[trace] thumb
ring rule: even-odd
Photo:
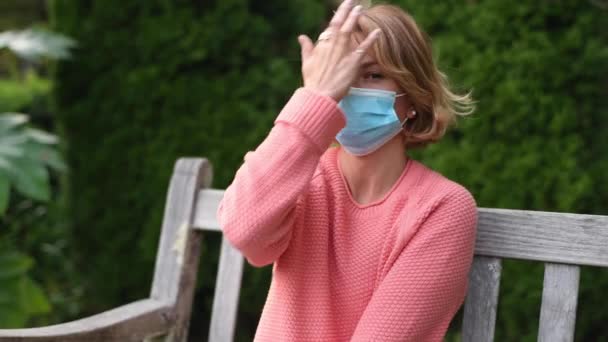
[[[298,37],[298,41],[300,44],[301,48],[301,52],[302,62],[306,61],[311,54],[314,47],[314,46],[311,40],[308,36],[304,35],[299,35]]]

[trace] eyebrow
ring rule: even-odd
[[[366,68],[370,66],[377,65],[378,63],[373,61],[369,61],[364,63],[360,66],[363,68]]]

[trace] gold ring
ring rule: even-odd
[[[328,30],[321,33],[318,38],[318,41],[327,40],[331,38],[332,32]]]

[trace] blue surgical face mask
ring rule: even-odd
[[[394,106],[395,98],[406,94],[404,93],[398,95],[393,91],[368,88],[359,88],[351,87],[349,92],[338,104],[344,113],[346,118],[346,125],[336,136],[337,141],[351,154],[359,156],[370,154],[379,148],[400,132],[408,118],[401,123],[395,111]]]

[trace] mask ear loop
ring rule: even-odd
[[[406,116],[405,120],[401,123],[401,127],[404,128],[405,123],[407,122],[409,118]],[[405,91],[404,93],[398,94],[394,96],[397,97],[398,97],[406,95]],[[413,113],[414,117],[416,115],[416,111],[414,109]],[[404,130],[405,132],[405,129]]]
[[[408,121],[409,117],[406,116],[405,120],[401,123],[401,124],[402,129],[407,121]],[[414,109],[413,114],[414,117],[417,113]]]

